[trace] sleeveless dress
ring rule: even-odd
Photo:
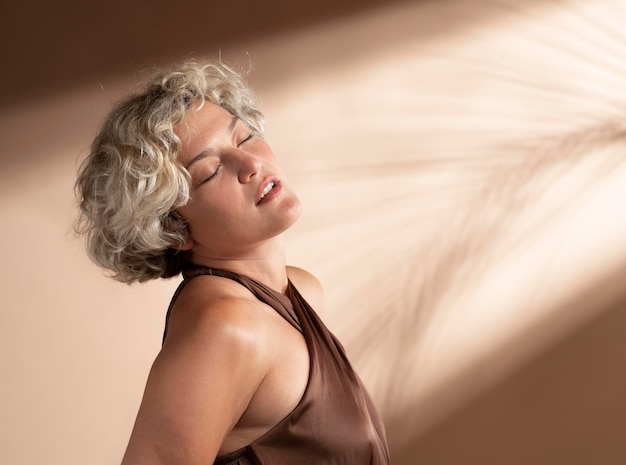
[[[290,281],[284,295],[246,276],[225,270],[202,267],[196,267],[183,273],[184,279],[176,291],[169,306],[165,327],[164,340],[167,335],[167,323],[174,303],[186,284],[197,275],[213,275],[231,279],[245,286],[255,297],[273,308],[304,336],[309,353],[310,363],[308,383],[303,396],[294,410],[270,430],[244,448],[217,458],[213,464],[218,465],[389,465],[389,454],[382,420],[360,380],[352,368],[341,345],[326,327]]]

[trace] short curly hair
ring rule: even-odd
[[[181,121],[194,103],[207,101],[219,105],[234,116],[238,116],[256,136],[263,136],[264,119],[256,104],[256,97],[244,81],[242,75],[220,61],[201,63],[190,61],[169,72],[159,72],[147,83],[142,91],[130,96],[113,108],[94,140],[89,154],[80,166],[75,188],[81,211],[75,225],[77,232],[85,234],[89,256],[97,264],[111,272],[111,277],[124,283],[141,282],[156,278],[168,278],[178,275],[189,258],[188,253],[177,250],[174,246],[184,244],[188,238],[188,228],[186,223],[174,210],[189,201],[190,175],[177,160],[180,143],[173,127]]]

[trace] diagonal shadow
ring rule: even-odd
[[[220,49],[280,36],[310,26],[400,4],[428,3],[434,0],[320,0],[304,2],[285,0],[270,0],[263,2],[236,0],[214,2],[193,0],[173,2],[166,0],[130,2],[115,0],[104,2],[84,2],[69,0],[64,2],[1,2],[0,7],[0,59],[4,72],[0,74],[0,107],[12,105],[117,76],[131,75],[142,67],[209,50],[215,53]],[[448,34],[453,28],[491,19],[481,8],[473,8],[470,0],[446,0],[451,4],[466,4],[466,16],[431,29],[430,34]],[[524,5],[513,8],[526,9],[549,0],[525,0]],[[371,31],[384,43],[385,37],[377,31]]]

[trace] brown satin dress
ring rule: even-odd
[[[278,313],[303,334],[308,348],[310,360],[309,380],[302,398],[293,411],[270,430],[244,448],[217,458],[213,464],[223,465],[389,465],[389,455],[383,423],[363,385],[349,363],[342,346],[330,332],[290,281],[284,295],[248,277],[228,271],[203,267],[197,267],[183,273],[184,279],[174,295],[168,311],[168,317],[175,300],[189,280],[198,275],[213,275],[232,279],[249,289],[256,298],[274,308]],[[167,321],[164,338],[167,334]]]

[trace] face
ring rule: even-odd
[[[299,200],[289,187],[270,147],[264,140],[252,134],[242,121],[215,104],[207,102],[198,110],[197,104],[174,129],[182,143],[178,159],[188,170],[192,179],[191,190],[191,200],[177,211],[189,224],[191,240],[184,248],[192,250],[193,259],[225,259],[242,258],[253,255],[262,249],[262,245],[274,239],[289,227],[299,216],[301,209]]]

